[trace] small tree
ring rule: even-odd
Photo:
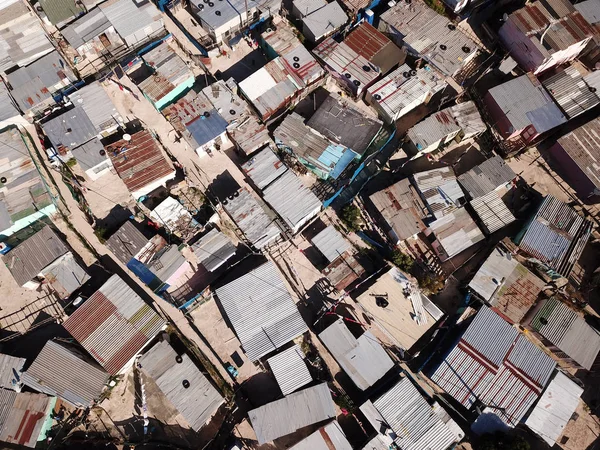
[[[355,232],[360,230],[360,226],[362,222],[360,211],[360,209],[354,205],[351,204],[346,206],[341,210],[340,217],[341,220],[346,226],[349,230]]]
[[[414,260],[409,256],[400,251],[401,250],[395,249],[392,254],[391,259],[394,265],[405,272],[410,272],[414,264]]]

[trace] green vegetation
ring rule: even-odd
[[[65,164],[70,168],[74,167],[77,163],[77,160],[74,158],[70,158]]]
[[[104,244],[106,240],[107,228],[101,226],[94,228],[94,233],[100,242],[100,243]]]
[[[444,279],[441,275],[424,274],[423,276],[417,277],[419,283],[419,287],[423,290],[426,295],[433,295],[437,293],[444,288]]]
[[[432,9],[438,13],[442,15],[446,15],[446,10],[445,6],[441,0],[424,0],[427,5]]]
[[[362,223],[361,215],[360,210],[357,206],[351,204],[346,206],[341,210],[340,217],[341,220],[349,230],[354,232],[359,231]]]
[[[395,265],[400,269],[405,272],[410,273],[412,269],[414,264],[414,260],[409,256],[397,249],[395,249],[392,254],[391,259],[394,265]]]
[[[477,443],[473,447],[474,450],[530,450],[530,444],[521,437],[517,436],[510,436],[507,434],[500,432],[496,432],[494,433],[488,433],[481,436]]]

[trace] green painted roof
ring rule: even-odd
[[[40,3],[47,17],[52,24],[56,25],[60,24],[85,12],[82,6],[76,4],[75,0],[40,0]]]

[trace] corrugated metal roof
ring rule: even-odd
[[[466,101],[468,102],[459,103],[450,108],[450,113],[464,133],[464,139],[468,138],[486,131],[487,127],[482,118],[475,102],[471,101]]]
[[[478,398],[485,405],[493,406],[484,409],[484,413],[493,413],[509,426],[516,426],[541,394],[556,366],[553,360],[494,312],[487,307],[483,306],[458,342],[431,376],[432,380],[453,397],[467,408],[471,408]]]
[[[78,263],[70,251],[57,259],[45,268],[42,272],[46,280],[59,295],[63,298],[67,298],[84,284],[90,277],[85,268]]]
[[[288,170],[287,168],[270,147],[266,147],[241,166],[244,172],[258,188],[262,190]]]
[[[316,11],[310,14],[302,19],[304,29],[309,30],[317,41],[323,37],[329,35],[342,26],[348,21],[348,17],[338,2],[334,0]]]
[[[84,171],[90,170],[98,165],[105,163],[109,165],[111,164],[110,160],[107,155],[103,145],[99,139],[93,137],[93,139],[71,150],[73,156]]]
[[[143,347],[147,342],[154,338],[165,325],[165,321],[129,287],[118,275],[113,275],[102,287],[86,300],[63,324],[64,328],[112,375],[117,374]]]
[[[240,188],[233,197],[228,199],[223,204],[224,208],[254,247],[260,249],[277,238],[280,234],[280,229],[275,225],[273,220],[268,216],[263,207],[250,193],[246,188]]]
[[[295,345],[268,359],[267,362],[283,394],[287,395],[312,382],[312,377],[304,360],[305,355],[296,343]]]
[[[192,0],[191,4],[195,6],[199,11],[194,13],[214,31],[228,24],[237,18],[236,25],[246,19],[246,11],[251,17],[257,9],[253,4],[248,4],[248,10],[246,10],[246,5],[243,0],[230,0],[222,3],[216,3],[217,6],[211,6],[199,0]]]
[[[459,208],[454,210],[433,222],[429,226],[442,248],[440,254],[443,260],[450,258],[460,253],[485,238],[483,234],[477,225],[473,220],[465,208]]]
[[[362,112],[334,93],[330,93],[323,103],[313,114],[306,124],[329,139],[351,149],[355,152],[361,155],[366,151],[369,145],[382,127],[382,122],[377,119],[368,117]]]
[[[600,351],[600,333],[592,327],[578,314],[556,298],[551,298],[534,316],[529,325],[583,368],[590,370]]]
[[[600,0],[585,0],[575,4],[574,6],[587,22],[593,25],[594,24],[600,23]]]
[[[374,428],[379,431],[378,435],[389,445],[393,442],[403,450],[446,450],[454,443],[460,440],[463,436],[456,436],[453,431],[449,428],[413,384],[408,377],[404,377],[390,389],[373,402],[367,400],[360,408]],[[388,426],[383,433],[381,432],[383,423]]]
[[[339,258],[344,252],[353,248],[349,241],[347,241],[344,237],[333,225],[329,225],[311,239],[311,243],[324,255],[329,262],[332,262]]]
[[[321,211],[322,205],[320,201],[311,190],[304,186],[299,177],[295,175],[292,171],[287,171],[271,184],[263,191],[264,199],[277,213],[285,222],[294,233],[298,232],[300,228]]]
[[[21,114],[10,95],[8,90],[5,84],[3,78],[0,82],[0,122],[10,118],[17,116]]]
[[[375,193],[369,197],[385,221],[384,231],[386,231],[394,241],[401,241],[406,239],[425,230],[426,228],[422,221],[428,214],[426,207],[408,179],[404,179],[391,186]]]
[[[502,199],[498,191],[493,191],[483,196],[476,198],[469,203],[483,224],[484,227],[488,234],[491,234],[516,220],[512,213]]]
[[[568,276],[574,264],[578,261],[589,238],[592,227],[591,223],[576,213],[571,207],[552,196],[548,195],[529,224],[525,233],[518,243],[520,249],[543,262],[563,276]]]
[[[0,389],[0,441],[25,447],[35,448],[39,437],[50,410],[54,403],[52,398],[42,394],[32,393],[18,393],[4,389]]]
[[[376,338],[370,331],[366,331],[356,340],[341,318],[339,319],[319,334],[319,338],[359,389],[365,390],[372,386],[394,367],[394,363]]]
[[[14,390],[22,383],[21,377],[23,366],[25,365],[26,359],[12,356],[4,354],[0,354],[0,387],[3,388]]]
[[[224,402],[223,398],[201,371],[185,353],[178,355],[168,342],[163,341],[156,344],[138,360],[144,374],[152,378],[169,402],[181,413],[193,430],[199,431],[210,419]]]
[[[45,268],[55,260],[69,251],[65,244],[54,232],[49,226],[45,227],[15,247],[8,253],[2,257],[5,264],[10,271],[18,285],[22,286],[39,274]]]
[[[131,135],[130,141],[120,140],[105,147],[107,153],[111,159],[115,169],[127,187],[129,191],[133,193],[142,189],[161,179],[170,175],[175,176],[175,171],[165,157],[162,152],[157,142],[150,131],[143,130]]]
[[[565,112],[566,116],[570,119],[592,108],[600,103],[600,99],[589,87],[585,82],[581,73],[573,66],[569,66],[560,72],[543,81],[543,85],[561,108]]]
[[[149,241],[136,227],[132,222],[127,221],[113,234],[106,240],[105,245],[108,247],[115,257],[124,264],[126,264],[135,256],[136,256]]]
[[[173,244],[164,247],[157,252],[147,264],[148,269],[162,282],[169,284],[171,277],[176,274],[183,265],[188,264],[186,259],[180,252],[177,245]]]
[[[2,195],[0,195],[0,232],[12,226],[19,220],[27,217],[47,207],[52,204],[52,198],[41,178],[36,166],[29,156],[29,149],[24,137],[15,126],[3,131],[0,135],[0,178],[5,178],[6,182],[1,185]]]
[[[45,33],[43,28],[35,14],[29,10],[25,3],[18,0],[3,3],[3,7],[0,11],[0,33],[2,37],[0,48],[0,71],[3,72],[15,66],[23,66],[28,64],[55,49],[54,48]]]
[[[427,65],[414,71],[407,64],[402,64],[398,68],[382,79],[371,86],[367,90],[368,94],[372,97],[370,101],[375,103],[382,110],[388,121],[395,120],[401,117],[421,104],[427,103],[434,94],[440,91],[447,85],[440,75],[429,66]]]
[[[96,129],[97,132],[99,133],[119,125],[122,120],[114,104],[102,86],[98,81],[93,83],[86,85],[70,94],[69,99],[73,104],[81,106]]]
[[[411,142],[415,145],[418,150],[424,150],[436,143],[440,146],[451,135],[456,135],[461,129],[452,116],[448,108],[437,112],[418,123],[407,131],[407,135]]]
[[[273,263],[269,261],[224,286],[217,288],[215,292],[249,359],[255,361],[305,332],[307,328],[290,294],[284,284],[278,271]]]
[[[79,15],[85,13],[84,8],[74,0],[40,0],[39,3],[50,22],[54,25],[58,26]]]
[[[421,55],[431,64],[446,75],[451,76],[455,75],[465,66],[466,62],[473,58],[479,51],[478,45],[454,26],[450,27],[451,23],[446,17],[440,15],[430,8],[423,2],[400,2],[381,15],[379,29],[390,34],[396,38],[397,42],[401,41],[412,51]]]
[[[520,263],[508,252],[502,248],[496,247],[479,269],[469,284],[469,288],[475,292],[492,307],[515,323],[519,323],[536,302],[540,293],[545,286],[545,282],[536,276]]]
[[[327,4],[327,0],[293,0],[293,6],[301,13],[301,18],[306,16],[318,10]]]
[[[365,273],[365,270],[358,261],[353,254],[353,251],[348,251],[339,257],[326,267],[323,272],[334,287],[340,292],[346,288]]]
[[[245,102],[230,88],[226,82],[222,80],[219,80],[214,83],[204,88],[202,92],[209,100],[222,118],[229,124],[236,121],[242,120],[248,113]]]
[[[63,36],[74,49],[77,49],[86,43],[92,40],[107,30],[112,26],[102,10],[99,8],[95,8],[60,31]]]
[[[282,399],[272,402],[253,410],[248,413],[252,425],[260,445],[294,432],[303,427],[335,417],[335,409],[327,383],[317,385],[289,395]]]
[[[538,133],[543,133],[567,121],[544,88],[539,82],[526,74],[491,88],[488,92],[510,123],[510,127],[507,131],[499,130],[508,136],[533,124]]]
[[[302,45],[298,45],[293,49],[281,55],[282,59],[286,62],[286,67],[287,69],[295,80],[297,84],[301,84],[307,86],[325,75],[325,71],[310,52]]]
[[[178,199],[168,196],[150,212],[150,217],[157,222],[168,229],[172,232],[188,227],[193,219],[191,214],[188,210]]]
[[[207,96],[202,92],[197,92],[190,90],[187,94],[173,104],[169,105],[162,109],[162,113],[165,117],[173,126],[178,131],[182,134],[190,146],[194,150],[198,147],[205,144],[221,134],[227,126],[223,119],[215,110]],[[196,124],[198,117],[203,119],[200,123]]]
[[[405,57],[405,53],[392,42],[382,33],[367,22],[362,22],[353,30],[348,34],[344,40],[345,43],[356,52],[366,58],[373,64],[379,68],[381,72],[385,74],[392,68],[399,64],[404,62]]]
[[[429,209],[436,218],[440,218],[456,209],[464,200],[464,194],[457,181],[453,169],[449,167],[443,167],[413,174],[415,184],[427,204]]]
[[[579,168],[596,187],[600,190],[600,119],[596,118],[558,139],[558,143]]]
[[[211,272],[214,271],[228,260],[235,255],[237,248],[228,237],[217,229],[213,227],[207,234],[203,236],[197,241],[191,247],[199,262],[205,269]]]
[[[160,13],[154,4],[144,2],[139,5],[132,0],[109,0],[99,5],[99,7],[118,33],[126,42],[130,46],[134,46],[138,43],[157,33],[163,26],[163,20]],[[135,20],[131,19],[135,16]]]
[[[289,449],[292,450],[352,450],[352,447],[344,434],[338,422],[335,419],[334,421],[316,431]]]
[[[89,141],[98,134],[96,127],[94,126],[84,110],[81,106],[75,106],[74,108],[42,124],[43,130],[59,153],[73,149]]]
[[[59,397],[77,407],[86,408],[99,398],[102,391],[110,375],[96,365],[89,363],[76,354],[54,341],[47,341],[42,350],[23,375],[23,383],[34,390],[53,396]]]
[[[555,444],[578,407],[583,389],[561,372],[559,370],[555,377],[550,383],[537,403],[532,412],[526,420],[525,423],[529,428],[540,436],[551,448]]]
[[[238,125],[231,125],[228,130],[228,134],[242,152],[247,156],[266,145],[270,145],[275,146],[269,134],[267,127],[259,122],[252,114]]]
[[[516,178],[516,175],[508,164],[498,155],[494,156],[458,177],[458,181],[462,187],[470,196],[473,199],[484,196],[500,187],[509,183]]]

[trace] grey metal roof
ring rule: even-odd
[[[219,288],[215,292],[249,359],[255,361],[270,352],[281,347],[307,330],[307,326],[301,316],[276,267],[273,262],[269,261],[242,276]]]
[[[348,17],[340,5],[335,0],[303,18],[303,26],[310,31],[315,38],[317,40],[332,33],[343,25],[348,21]]]
[[[22,370],[26,361],[24,358],[20,358],[4,354],[0,354],[0,388],[15,390],[22,383],[21,378]]]
[[[63,24],[67,21],[85,12],[84,8],[74,0],[40,0],[39,3],[50,22],[54,25],[58,26]]]
[[[246,103],[230,88],[226,82],[222,80],[219,80],[214,83],[204,88],[202,91],[210,101],[219,114],[225,119],[228,124],[242,120],[248,113]]]
[[[35,448],[46,421],[50,406],[54,406],[54,399],[43,394],[19,392],[19,393],[10,390],[0,389],[0,441],[26,447]]]
[[[98,133],[118,125],[120,116],[114,104],[102,86],[98,81],[93,83],[86,85],[75,91],[68,96],[71,102],[75,105],[81,106],[96,129]]]
[[[106,162],[110,163],[110,159],[107,155],[103,145],[99,139],[93,137],[93,139],[71,150],[72,154],[84,171],[94,168],[98,165]]]
[[[525,425],[540,436],[551,448],[559,438],[578,407],[584,389],[579,386],[566,375],[559,371],[557,371],[555,378],[551,381],[533,410],[526,420]],[[600,2],[598,6],[600,9]]]
[[[458,181],[462,187],[470,196],[473,199],[483,196],[500,187],[509,183],[516,178],[516,175],[508,164],[498,155],[494,156],[458,177]]]
[[[319,213],[322,207],[321,202],[311,190],[304,186],[299,178],[291,171],[287,171],[272,183],[263,191],[264,195],[263,198],[282,218],[294,233],[298,232],[300,228]]]
[[[415,184],[432,213],[436,218],[440,218],[456,209],[461,204],[464,199],[464,194],[457,181],[453,169],[449,167],[443,167],[413,174]]]
[[[600,0],[586,0],[576,3],[574,6],[577,11],[584,17],[587,22],[593,25],[594,24],[600,23]]]
[[[485,408],[483,412],[495,414],[509,426],[516,426],[541,394],[556,366],[555,362],[538,347],[530,342],[507,322],[489,308],[483,306],[470,324],[458,343],[452,349],[432,375],[431,379],[459,402],[469,409],[478,399],[487,405],[493,405],[493,408]]]
[[[113,234],[106,240],[105,244],[117,259],[124,264],[126,264],[146,245],[149,241],[135,226],[132,222],[127,221]]]
[[[307,123],[307,125],[333,141],[343,145],[362,155],[366,150],[379,131],[382,125],[381,121],[366,116],[360,111],[349,104],[342,99],[336,94],[330,93],[329,95],[313,115]]]
[[[187,261],[185,257],[180,252],[177,245],[173,244],[162,249],[154,255],[151,261],[149,261],[147,265],[149,269],[157,278],[163,282],[167,282],[171,276],[173,276]]]
[[[445,259],[451,258],[477,243],[485,238],[483,234],[464,207],[454,210],[431,223],[429,227],[442,247],[441,256],[445,256]]]
[[[68,150],[72,150],[78,146],[91,140],[98,132],[81,106],[75,106],[74,108],[42,124],[42,128],[54,146],[58,150],[62,147]]]
[[[248,414],[260,445],[296,431],[303,427],[330,419],[335,417],[335,409],[327,383],[322,383],[316,386],[311,387],[289,395],[282,399],[267,404],[261,407],[251,410]]]
[[[90,277],[85,268],[78,263],[70,251],[57,259],[45,268],[42,272],[48,282],[52,287],[62,298],[66,298],[82,286]]]
[[[522,250],[543,262],[563,276],[567,276],[581,255],[591,233],[592,224],[574,211],[571,207],[552,196],[548,195],[529,224],[523,236],[517,243]]]
[[[319,334],[319,338],[359,389],[365,390],[372,386],[386,374],[394,365],[392,360],[376,338],[368,330],[356,340],[341,318]]]
[[[382,429],[382,422],[392,429],[379,434],[388,439],[389,444],[394,441],[403,450],[445,450],[460,439],[442,420],[440,416],[425,399],[408,377],[404,377],[384,394],[372,402],[368,401],[364,404],[360,408],[374,428],[378,431]]]
[[[481,116],[477,105],[472,101],[466,101],[468,102],[459,103],[450,108],[450,112],[456,122],[463,131],[465,139],[478,134],[483,133],[487,129],[486,125]]]
[[[267,146],[242,165],[242,169],[244,172],[258,188],[262,190],[288,170],[287,168],[271,148]]]
[[[393,240],[401,241],[406,239],[425,230],[426,228],[422,221],[428,214],[426,207],[407,177],[389,187],[375,193],[369,197],[385,221],[384,231],[393,236]]]
[[[484,227],[488,234],[491,234],[516,220],[512,213],[502,199],[497,191],[492,191],[485,195],[477,198],[471,201],[470,204],[473,209],[482,222]]]
[[[229,23],[234,19],[238,17],[240,22],[245,17],[246,5],[243,0],[231,0],[221,3],[215,3],[215,6],[210,6],[206,3],[200,0],[192,0],[191,4],[201,11],[195,13],[201,20],[215,30]],[[249,14],[251,15],[255,5],[251,4],[249,6]]]
[[[0,80],[0,122],[10,118],[17,116],[21,114],[10,95],[9,96],[8,90],[3,80]]]
[[[75,49],[77,49],[86,43],[90,41],[104,32],[112,26],[102,10],[99,8],[94,8],[94,9],[70,24],[68,26],[61,30],[61,33],[71,46]]]
[[[69,251],[65,244],[54,232],[49,226],[45,227],[18,245],[2,257],[4,262],[10,271],[18,285],[22,286],[39,274],[45,268],[55,260]]]
[[[42,350],[23,375],[23,383],[32,389],[53,396],[59,397],[77,407],[86,408],[98,399],[110,375],[96,364],[89,363],[80,356],[54,341],[47,341]]]
[[[589,87],[585,82],[582,74],[573,66],[569,66],[560,72],[543,81],[543,85],[561,108],[565,112],[566,116],[570,119],[592,108],[600,103],[600,99],[597,94],[591,91]]]
[[[247,156],[266,145],[271,144],[274,148],[274,144],[265,125],[260,123],[254,115],[250,115],[237,125],[233,124],[228,128],[228,134],[241,151]]]
[[[311,239],[311,243],[326,257],[329,262],[333,262],[348,250],[352,249],[352,245],[344,237],[333,225],[329,225]]]
[[[298,10],[301,15],[300,19],[301,18],[306,16],[318,10],[328,3],[324,0],[294,0],[292,3],[294,7]]]
[[[352,447],[344,434],[338,422],[335,420],[316,431],[289,449],[292,450],[352,450]]]
[[[591,72],[585,76],[584,75],[584,80],[587,85],[591,88],[592,88],[596,89],[596,93],[600,92],[600,70],[596,70],[592,72]]]
[[[589,325],[579,314],[557,299],[552,297],[536,314],[530,322],[530,326],[583,368],[590,370],[600,351],[600,333]]]
[[[283,394],[287,395],[312,382],[312,377],[304,360],[305,356],[299,346],[296,344],[289,348],[268,359],[267,362]]]
[[[450,112],[450,107],[449,108],[436,112],[420,122],[408,130],[407,135],[411,142],[415,145],[418,150],[422,150],[427,148],[436,143],[443,144],[445,139],[449,136],[456,133],[461,130],[460,126],[455,121]]]
[[[567,120],[546,91],[541,83],[526,74],[491,88],[488,92],[510,123],[509,134],[533,125],[538,133],[543,133],[567,121]]]
[[[178,355],[168,342],[163,341],[156,344],[138,360],[144,374],[153,379],[159,388],[172,405],[179,411],[193,429],[197,431],[201,429],[217,411],[220,405],[224,403],[224,399],[202,372],[185,353]],[[188,387],[184,386],[185,380],[189,383]],[[181,358],[181,362],[177,359],[177,355]]]
[[[274,222],[267,214],[265,210],[246,188],[240,188],[233,197],[233,199],[229,198],[223,204],[224,208],[252,245],[258,249],[262,248],[275,239],[280,235],[281,231]]]
[[[228,237],[217,229],[213,227],[207,234],[203,236],[197,241],[191,247],[199,262],[204,268],[210,272],[214,271],[228,260],[235,255],[237,248]]]
[[[151,36],[163,28],[163,21],[157,8],[150,2],[146,2],[138,3],[132,0],[109,0],[99,5],[99,7],[121,37],[126,41],[128,45],[133,46]],[[131,19],[135,16],[135,20]]]

